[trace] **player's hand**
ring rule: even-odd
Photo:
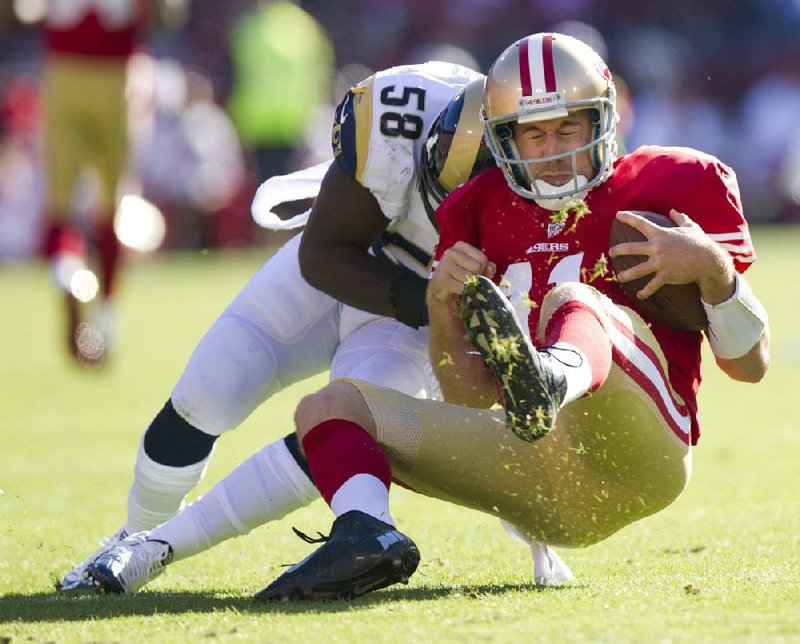
[[[428,300],[435,302],[448,302],[455,296],[461,296],[465,281],[472,276],[481,275],[492,278],[496,271],[496,265],[488,260],[485,254],[480,250],[463,241],[459,241],[444,253],[431,277],[428,287]]]
[[[619,220],[633,227],[646,237],[646,241],[620,243],[609,250],[609,254],[613,257],[628,255],[645,256],[647,260],[616,275],[620,282],[627,282],[652,274],[652,278],[637,294],[638,299],[645,299],[653,294],[664,284],[686,284],[694,282],[700,285],[701,294],[706,302],[713,303],[725,300],[732,294],[734,286],[732,261],[727,253],[702,230],[700,226],[685,214],[673,209],[668,214],[677,227],[671,228],[661,227],[636,214],[622,211],[616,215]]]

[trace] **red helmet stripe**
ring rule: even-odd
[[[555,75],[553,56],[553,34],[549,33],[544,35],[542,44],[543,64],[543,69],[546,92],[555,92],[557,89]]]
[[[529,38],[527,37],[520,41],[519,56],[519,65],[522,96],[528,96],[532,95],[532,90],[530,70],[529,51]]]

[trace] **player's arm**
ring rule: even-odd
[[[640,231],[647,238],[647,242],[633,242],[616,245],[610,252],[613,256],[629,254],[647,255],[647,260],[616,275],[619,280],[625,282],[651,274],[652,278],[637,295],[641,299],[647,298],[665,284],[680,284],[697,283],[709,320],[708,338],[717,364],[732,379],[748,382],[757,382],[763,378],[769,366],[769,330],[766,312],[741,274],[737,274],[732,256],[685,214],[672,210],[670,216],[676,228],[663,228],[631,213],[619,213],[616,217]]]
[[[390,295],[393,283],[409,276],[409,271],[380,261],[367,252],[388,224],[374,196],[343,169],[338,162],[333,162],[327,171],[305,228],[300,246],[300,265],[303,276],[311,285],[352,306],[370,312],[391,317],[398,317],[398,311]],[[418,298],[424,305],[425,280],[415,277],[421,286]]]
[[[496,401],[497,393],[494,379],[482,358],[465,338],[464,327],[457,313],[461,295],[465,282],[469,277],[482,274],[492,278],[495,271],[494,265],[488,261],[484,253],[463,241],[459,241],[443,253],[429,282],[427,296],[431,332],[429,348],[429,357],[446,402],[473,407],[489,407]]]
[[[340,301],[365,311],[394,318],[414,328],[427,324],[425,301],[426,280],[407,269],[380,261],[368,252],[389,223],[373,193],[362,184],[370,148],[372,109],[368,96],[371,87],[369,79],[359,90],[351,90],[337,108],[332,137],[335,157],[324,178],[310,214],[300,245],[300,265],[303,276],[312,285]]]

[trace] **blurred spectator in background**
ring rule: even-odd
[[[33,76],[21,75],[12,80],[6,87],[0,100],[0,259],[24,259],[37,255],[41,246],[40,234],[44,204],[44,181],[40,169],[42,156],[40,140],[41,110],[38,80]]]
[[[45,56],[43,63],[45,130],[45,163],[47,183],[47,226],[44,248],[66,303],[67,346],[78,363],[94,365],[104,362],[111,322],[110,305],[122,250],[113,228],[118,183],[127,165],[128,137],[125,87],[128,63],[153,8],[152,0],[47,0],[44,28]],[[96,194],[89,222],[78,221],[76,188],[87,166],[91,166],[97,179]],[[94,324],[83,321],[82,305],[95,297],[98,286],[103,303]],[[89,252],[96,261],[100,281],[85,266]]]
[[[197,69],[189,70],[177,60],[169,58],[158,59],[145,52],[134,54],[130,69],[129,91],[132,141],[131,160],[134,175],[140,183],[138,190],[145,199],[157,205],[168,223],[165,248],[224,246],[239,246],[253,241],[254,223],[250,215],[250,202],[257,186],[245,173],[244,156],[235,130],[227,114],[214,100],[214,92],[210,79]]]
[[[452,60],[485,72],[499,49],[535,28],[574,35],[602,53],[618,71],[621,121],[619,133],[628,151],[643,143],[693,146],[710,151],[735,168],[751,223],[800,220],[800,4],[800,0],[674,0],[662,4],[623,0],[599,3],[588,0],[285,0],[152,0],[160,21],[147,31],[147,71],[130,94],[140,105],[133,110],[133,175],[139,182],[116,192],[134,191],[163,210],[166,220],[166,249],[242,245],[276,238],[256,228],[249,215],[251,196],[264,178],[328,159],[333,108],[330,101],[373,70],[432,59]],[[84,60],[88,75],[68,85],[70,99],[100,108],[101,94],[83,89],[95,67],[115,67],[118,75],[142,25],[104,28],[113,49],[92,53],[84,49],[96,40],[85,28],[111,25],[144,0],[12,0],[0,5],[0,260],[31,257],[35,237],[44,235],[51,219],[86,233],[91,240],[110,239],[100,256],[102,287],[111,290],[118,252],[113,236],[102,237],[90,221],[102,218],[100,194],[114,164],[104,164],[95,174],[81,175],[67,217],[43,206],[44,166],[56,165],[58,157],[41,151],[42,120],[37,117],[38,96],[44,92],[50,114],[54,68]],[[118,209],[116,234],[129,247],[119,221],[143,222],[148,204],[125,196]],[[70,47],[49,48],[42,60],[40,23],[46,10],[52,34],[79,33]],[[100,153],[86,146],[70,156],[80,168]],[[139,229],[133,231],[143,250],[158,246]],[[102,257],[112,269],[103,276]]]
[[[627,146],[632,150],[643,145],[680,146],[695,147],[729,162],[728,145],[729,137],[724,124],[724,115],[720,105],[714,97],[705,95],[700,71],[696,69],[696,54],[683,38],[666,30],[649,28],[630,30],[628,38],[621,44],[621,54],[629,62],[627,80],[638,88],[636,97],[635,120],[627,134]]]
[[[793,55],[780,56],[769,70],[748,88],[741,101],[736,131],[741,133],[734,166],[741,177],[743,199],[745,207],[751,206],[758,212],[767,213],[770,219],[783,221],[800,219],[800,165],[798,161],[800,138],[800,45],[795,45]]]
[[[330,90],[334,59],[332,46],[322,28],[312,16],[289,0],[265,0],[241,16],[233,27],[229,42],[233,66],[231,94],[228,101],[228,110],[244,145],[252,151],[256,162],[259,182],[290,170],[291,155],[301,139],[317,105],[330,102]]]

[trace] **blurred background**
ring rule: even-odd
[[[330,156],[329,134],[333,108],[351,84],[384,67],[439,59],[460,62],[486,72],[493,59],[511,42],[530,33],[546,30],[566,32],[585,40],[607,59],[622,91],[622,132],[627,150],[645,143],[692,146],[720,157],[737,171],[750,223],[800,221],[800,0],[672,0],[666,4],[630,0],[340,0],[275,1],[239,0],[153,0],[127,61],[128,148],[125,169],[118,186],[117,233],[124,245],[137,250],[241,247],[262,243],[271,234],[254,224],[249,208],[256,188],[264,179],[322,161]],[[45,27],[46,13],[77,11],[84,6],[111,13],[125,0],[8,0],[0,3],[0,261],[27,260],[39,254],[47,215],[43,131],[45,66],[54,54]],[[74,194],[76,212],[91,213],[100,180],[89,167],[79,177]]]

